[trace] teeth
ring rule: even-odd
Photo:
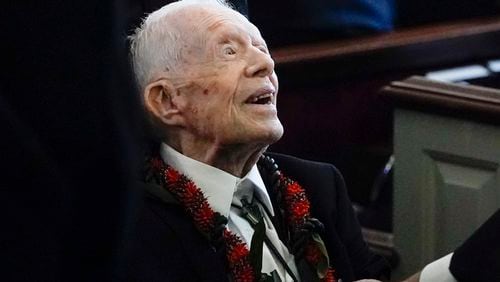
[[[265,98],[269,98],[272,97],[272,94],[268,93],[267,94],[263,94],[253,98],[252,101],[252,102],[256,102],[261,99]]]
[[[247,101],[247,103],[257,103],[262,99],[270,99],[265,103],[269,104],[272,103],[272,98],[274,95],[275,94],[271,92],[267,92],[269,93],[266,93],[252,97],[250,97]]]

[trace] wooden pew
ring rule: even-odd
[[[401,81],[395,81],[382,90],[382,94],[395,105],[394,142],[395,169],[394,180],[394,242],[396,249],[402,258],[395,276],[401,278],[419,270],[426,264],[454,250],[500,207],[500,90],[469,85],[459,85],[433,81],[420,77],[411,77]]]

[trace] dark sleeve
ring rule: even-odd
[[[344,246],[350,261],[351,266],[355,279],[378,278],[389,278],[390,274],[390,267],[387,261],[382,257],[373,253],[368,247],[363,238],[361,232],[361,227],[357,219],[353,209],[352,204],[348,196],[343,178],[339,172],[335,167],[331,166],[335,178],[336,198],[336,208],[335,212],[336,220],[335,226],[340,239]]]
[[[497,210],[495,214],[491,217],[459,247],[455,250],[450,263],[450,271],[457,280],[461,281],[473,281],[477,282],[488,281],[500,281],[500,210]]]

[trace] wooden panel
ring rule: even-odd
[[[500,127],[455,118],[403,109],[397,109],[395,115],[395,125],[394,148],[396,157],[394,180],[394,235],[396,247],[402,258],[400,266],[396,272],[396,277],[403,277],[417,271],[427,263],[454,249],[500,206]]]
[[[436,203],[436,219],[434,235],[436,239],[435,244],[434,256],[438,257],[447,254],[449,251],[454,249],[478,227],[497,209],[497,204],[500,203],[500,187],[495,187],[498,183],[496,179],[498,172],[498,163],[461,157],[456,155],[442,154],[438,152],[428,152],[434,164],[435,174],[435,186],[433,187]]]

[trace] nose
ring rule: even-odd
[[[272,74],[274,70],[274,62],[270,55],[255,47],[253,51],[249,57],[249,61],[247,66],[245,72],[248,77],[253,77],[257,76],[262,77],[268,76]]]

